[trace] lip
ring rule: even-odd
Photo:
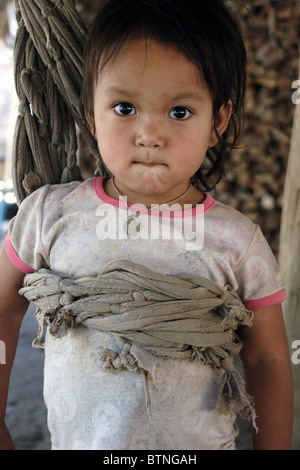
[[[146,167],[151,167],[159,165],[161,165],[161,163],[152,163],[140,162],[136,161],[133,163],[138,164],[139,164]]]

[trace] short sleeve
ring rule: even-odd
[[[259,226],[256,226],[248,248],[240,261],[234,268],[234,272],[239,288],[238,292],[246,307],[250,310],[256,310],[280,303],[286,300],[286,293],[277,262]]]
[[[26,198],[21,204],[16,215],[9,223],[8,232],[5,243],[7,254],[10,260],[15,266],[18,269],[26,274],[31,273],[43,267],[47,267],[46,256],[45,250],[43,246],[41,234],[43,219],[45,200],[49,191],[50,185],[45,185],[37,190]]]

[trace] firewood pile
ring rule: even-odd
[[[234,11],[241,22],[248,53],[248,78],[245,128],[239,143],[241,148],[234,152],[231,168],[226,177],[217,187],[216,197],[239,210],[260,225],[275,255],[278,256],[281,213],[285,177],[295,106],[291,98],[297,90],[292,88],[293,81],[298,80],[300,15],[300,0],[245,0],[246,8],[234,7]]]

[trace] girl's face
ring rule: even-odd
[[[218,143],[213,128],[212,100],[208,90],[201,82],[197,68],[180,51],[149,39],[146,50],[144,39],[134,39],[126,42],[113,62],[106,65],[99,75],[94,94],[94,118],[88,120],[94,128],[100,152],[105,164],[115,177],[115,183],[122,194],[127,196],[129,202],[150,203],[164,203],[181,195],[187,187],[189,180],[201,166],[208,148]],[[224,120],[220,116],[219,131],[224,132],[229,116],[224,111]]]

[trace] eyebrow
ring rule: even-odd
[[[109,86],[105,91],[105,94],[108,95],[117,94],[121,94],[129,97],[133,95],[128,91],[124,89],[113,86]]]
[[[192,99],[198,101],[202,101],[203,97],[200,95],[196,94],[192,92],[185,92],[174,95],[171,96],[171,101],[177,101],[185,99]],[[113,86],[111,86],[106,89],[105,94],[107,95],[120,94],[128,97],[132,97],[137,92],[129,92],[128,90],[120,88]]]
[[[182,93],[172,96],[172,101],[174,101],[186,99],[192,99],[198,101],[202,101],[203,99],[203,97],[201,95],[195,94],[192,92],[185,92],[187,93]]]

